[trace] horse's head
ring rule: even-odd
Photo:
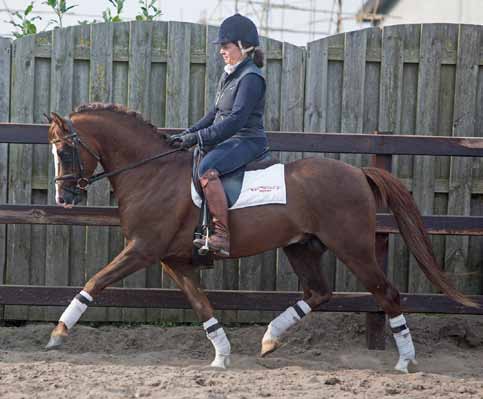
[[[48,135],[49,142],[52,146],[52,152],[54,157],[56,192],[56,203],[65,207],[71,207],[81,201],[81,190],[85,190],[89,183],[88,178],[93,175],[99,159],[97,153],[79,136],[79,132],[74,129],[72,121],[64,118],[53,112],[47,118],[50,124]]]

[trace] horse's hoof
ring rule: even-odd
[[[214,360],[210,365],[212,367],[216,368],[220,368],[225,369],[230,366],[230,355],[217,355]]]
[[[408,359],[400,358],[398,362],[395,367],[395,371],[396,370],[404,374],[413,373],[417,371],[417,367],[418,363],[415,359]]]
[[[48,344],[45,347],[46,350],[49,350],[58,349],[63,345],[65,337],[60,335],[52,335],[49,340]]]
[[[261,353],[261,357],[264,357],[269,354],[273,352],[281,346],[281,343],[277,340],[264,340],[266,341],[262,341]]]

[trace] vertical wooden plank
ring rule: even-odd
[[[129,67],[128,82],[128,108],[141,112],[145,118],[149,118],[150,104],[149,106],[150,94],[151,59],[152,27],[152,22],[147,22],[134,21],[130,23]],[[124,279],[124,287],[141,288],[146,286],[146,270],[141,270]],[[123,314],[124,321],[144,321],[146,317],[146,309],[124,309]]]
[[[416,25],[400,25],[396,26],[385,27],[383,33],[383,41],[381,57],[381,91],[379,121],[379,131],[397,134],[414,134],[414,129],[417,76],[417,64],[404,64],[404,55],[405,51],[419,48],[419,37],[420,27]],[[388,278],[401,290],[406,291],[409,255],[405,243],[399,235],[390,235],[389,242],[388,269]],[[411,172],[412,157],[394,155],[393,160],[393,173],[402,177],[409,177]]]
[[[327,109],[326,114],[327,118],[325,131],[330,132],[341,132],[342,108],[343,62],[338,60],[332,60],[328,58],[327,85]],[[334,290],[336,286],[336,280],[337,260],[333,252],[327,251],[322,258],[322,267],[330,288]],[[345,34],[338,34],[327,38],[329,48],[344,48]],[[327,153],[323,156],[333,159],[339,159],[341,155],[333,153]],[[338,268],[344,267],[341,263]]]
[[[32,256],[30,265],[31,271],[29,278],[29,285],[45,285],[46,271],[46,226],[42,225],[32,225],[32,233],[31,252],[36,256]],[[46,314],[47,307],[37,306],[31,306],[28,311],[28,321],[42,321],[49,320]],[[33,190],[32,192],[32,196],[31,200],[32,204],[44,205],[47,204],[47,190]],[[34,156],[33,169],[41,162],[36,161]],[[47,168],[46,161],[43,166],[46,171]],[[50,84],[50,79],[47,78],[46,83]],[[48,69],[50,72],[50,64]],[[47,155],[45,158],[47,162]]]
[[[86,230],[86,226],[72,226],[71,229],[69,270],[69,285],[76,286],[83,286],[86,281]],[[89,101],[89,72],[90,62],[87,60],[79,60],[75,59],[73,69],[73,82],[72,103],[74,108]],[[90,25],[83,25],[74,27],[74,43],[75,49],[87,47],[90,47]],[[80,205],[85,205],[86,201],[84,198]]]
[[[166,63],[157,62],[152,64],[151,69],[151,102],[151,121],[158,126],[165,126],[166,98]],[[167,52],[168,24],[167,22],[156,21],[154,24],[152,34],[152,56],[153,58]]]
[[[284,42],[282,52],[283,55],[281,77],[280,108],[280,130],[285,131],[303,131],[304,115],[304,97],[305,89],[304,85],[305,77],[305,51],[301,48]],[[277,267],[276,286],[277,290],[298,290],[298,279],[282,250],[280,248],[277,253],[278,262]],[[280,152],[280,162],[287,163],[302,158],[303,154],[299,152],[286,153]]]
[[[425,135],[437,133],[439,112],[438,113],[441,79],[441,63],[443,49],[447,41],[451,41],[450,25],[432,24],[422,25],[420,45],[418,84],[418,100],[416,120],[416,133]],[[434,201],[435,168],[434,156],[415,156],[413,170],[413,195],[419,208],[423,215],[429,215],[433,213]],[[409,292],[434,292],[434,287],[423,274],[414,258],[411,256],[409,267]]]
[[[168,28],[168,43],[167,84],[167,97],[169,100],[166,104],[166,126],[182,128],[187,127],[188,123],[189,107],[189,83],[187,78],[190,73],[190,56],[191,34],[191,25],[187,23],[174,22],[170,22]]]
[[[304,127],[304,131],[309,132],[326,132],[327,120],[328,74],[329,57],[328,56],[328,45],[329,41],[326,39],[321,39],[314,42],[309,43],[307,47],[307,53],[305,85]],[[313,157],[315,154],[311,154]]]
[[[218,82],[223,73],[224,64],[223,60],[218,51],[220,46],[213,44],[213,41],[217,38],[218,32],[218,28],[216,27],[206,25],[206,67],[205,100],[205,113],[214,106],[215,97],[217,88]]]
[[[123,60],[129,60],[130,45],[129,47],[130,23],[117,23],[113,25],[113,68],[112,99],[113,103],[127,105],[128,101],[129,67],[129,62]],[[124,238],[120,227],[109,227],[109,250],[108,259],[111,260],[117,256],[124,247]],[[123,315],[124,308],[119,308],[111,307],[107,309],[107,319],[110,321],[124,321]],[[110,191],[110,202],[111,206],[117,206],[114,193]],[[124,287],[124,279],[115,283],[114,287]],[[124,61],[114,61],[116,59],[121,59]]]
[[[405,63],[403,71],[403,88],[402,99],[401,124],[401,134],[415,134],[416,130],[417,108],[418,77],[419,65],[416,63]],[[393,261],[394,276],[394,281],[399,288],[405,292],[408,292],[409,270],[410,257],[408,249],[401,236],[397,235],[394,239],[394,256],[390,258],[389,262]],[[409,25],[404,31],[404,47],[405,53],[412,54],[419,54],[421,25]],[[403,178],[412,178],[413,174],[413,156],[397,156],[398,160],[396,166],[398,177]]]
[[[397,134],[400,128],[400,118],[402,95],[403,72],[404,52],[404,41],[403,34],[404,26],[392,26],[384,28],[382,36],[381,63],[380,88],[378,130],[384,132],[391,132]],[[389,269],[389,259],[393,257],[394,235],[390,235],[388,245],[389,249],[388,260],[388,276],[391,281],[395,281],[393,263]],[[393,162],[397,165],[397,159]]]
[[[158,126],[165,126],[166,96],[166,63],[155,62],[151,64],[150,91],[150,111],[152,123]],[[156,21],[153,24],[151,44],[152,58],[158,57],[167,51],[168,23]],[[162,270],[159,264],[150,266],[146,271],[146,286],[150,288],[160,288],[162,279]],[[149,322],[158,322],[162,320],[163,315],[163,311],[159,309],[146,309],[146,320]]]
[[[3,73],[0,73],[0,122],[8,122],[10,118],[10,95],[11,73],[11,58],[12,44],[10,40],[5,38],[0,38],[0,69]],[[8,179],[8,144],[0,144],[0,203],[7,203]],[[4,280],[6,263],[6,225],[0,225],[0,284],[5,284]],[[3,319],[4,306],[0,306],[0,320]]]
[[[113,23],[106,23],[91,25],[90,75],[89,84],[89,101],[94,102],[112,102],[112,71],[113,49]],[[109,237],[109,227],[100,227],[88,226],[86,229],[86,253],[85,257],[86,265],[86,275],[87,279],[91,278],[95,273],[108,263]],[[108,181],[100,181],[90,187],[87,199],[87,205],[92,206],[108,206],[110,203],[110,187]],[[107,310],[102,308],[89,308],[83,318],[86,320],[106,320],[107,314]],[[99,166],[97,170],[101,170]]]
[[[440,76],[441,76],[439,99],[438,125],[437,126],[436,135],[441,136],[451,136],[453,128],[453,113],[455,86],[456,65],[447,64],[441,66]],[[450,157],[444,156],[439,156],[435,158],[435,173],[434,177],[436,181],[439,180],[449,181],[450,169]],[[433,214],[438,215],[446,215],[448,211],[448,193],[435,192],[434,201]],[[432,246],[439,264],[444,268],[445,242],[445,236],[431,236]],[[454,46],[455,54],[457,49],[457,26],[455,26],[454,34],[444,42],[448,44],[451,42]]]
[[[359,31],[345,33],[344,62],[343,75],[341,123],[341,132],[361,133],[363,128],[364,114],[363,115],[366,62],[367,36],[370,29],[359,30]],[[355,291],[359,285],[355,277],[345,265],[338,261],[336,275],[336,289],[339,291]],[[361,155],[341,154],[340,159],[353,165],[360,165],[362,159]]]
[[[16,40],[13,45],[11,107],[11,122],[32,123],[33,119],[34,80],[35,66],[34,52],[35,44],[35,36],[32,35]],[[28,284],[29,280],[31,253],[31,225],[9,225],[7,229],[7,255],[5,284]],[[8,202],[12,204],[29,204],[31,200],[32,153],[33,153],[32,145],[18,145],[11,144],[9,150]],[[5,306],[5,319],[15,319],[22,320],[28,318],[28,308],[23,306]]]
[[[168,49],[166,93],[167,93],[166,110],[166,126],[170,127],[187,128],[189,120],[189,82],[187,78],[190,74],[191,25],[187,23],[173,22],[168,22]],[[183,321],[183,310],[163,310],[163,318],[167,321]],[[162,281],[162,288],[172,288],[177,287],[167,274],[163,270]]]
[[[382,132],[399,132],[400,128],[402,94],[404,51],[404,35],[406,27],[403,25],[384,27],[382,39],[381,62],[380,97],[379,106],[380,110],[379,117],[379,130]]]
[[[452,136],[474,137],[476,132],[476,114],[479,64],[481,40],[483,36],[481,27],[470,25],[459,25],[459,32],[454,103],[453,125]],[[447,236],[446,240],[445,257],[445,269],[451,276],[457,288],[468,294],[479,294],[479,280],[473,277],[478,274],[478,268],[470,264],[468,257],[469,236]],[[471,214],[471,204],[472,172],[473,160],[468,158],[452,157],[450,171],[448,201],[448,214],[455,215],[463,215],[467,216]]]
[[[367,133],[377,130],[379,125],[380,103],[380,88],[382,84],[381,77],[381,63],[377,62],[367,62],[366,66],[364,86],[364,99],[363,132]],[[366,341],[368,349],[385,350],[385,328],[386,316],[384,312],[366,313]],[[388,234],[376,234],[376,254],[379,266],[387,274]],[[382,52],[382,31],[378,29],[371,29],[367,35],[367,52],[378,53]],[[392,157],[390,156],[373,156],[371,160],[371,165],[391,171]],[[368,155],[362,158],[362,166],[368,163]],[[359,280],[356,289],[366,289]],[[387,209],[380,209],[379,212],[387,212]]]
[[[44,205],[48,203],[48,184],[52,182],[49,180],[49,167],[53,167],[53,162],[49,163],[50,146],[38,144],[33,145],[32,164],[32,203]],[[34,115],[33,119],[34,123],[45,123],[45,119],[42,114],[50,111],[50,100],[51,60],[47,58],[36,59],[35,66],[34,109]],[[47,246],[46,242],[47,226],[41,225],[31,225],[32,234],[31,238],[32,254],[30,267],[31,271],[29,280],[31,285],[44,285],[46,281],[47,270],[46,265],[47,260],[46,257]],[[33,306],[29,308],[29,320],[45,320],[54,319],[56,316],[49,315],[44,307]],[[43,34],[40,36],[47,40],[43,41],[50,43],[51,36],[47,37]]]
[[[52,37],[51,74],[51,93],[50,110],[58,113],[61,115],[68,115],[72,110],[72,98],[74,54],[74,28],[52,30]],[[70,230],[68,226],[53,225],[47,227],[46,250],[46,271],[45,284],[62,286],[68,284],[69,276],[69,264]],[[48,203],[54,205],[55,203],[55,186],[54,181],[55,173],[53,157],[49,150],[49,166]],[[63,309],[58,307],[49,307],[46,311],[46,318],[52,320],[58,319]],[[59,246],[60,241],[64,244]]]
[[[381,62],[367,62],[365,66],[364,91],[363,116],[363,124],[362,131],[365,133],[369,133],[378,129],[379,115],[381,75]],[[382,50],[382,30],[378,28],[374,28],[367,32],[367,53],[380,53]],[[371,155],[363,155],[362,160],[362,165],[371,165]]]
[[[205,86],[206,64],[198,63],[191,63],[189,79],[190,83],[189,92],[189,107],[188,124],[190,126],[203,117],[205,109],[209,107],[212,103],[205,105]],[[193,24],[191,27],[191,37],[190,41],[191,55],[194,56],[201,57],[206,56],[206,48],[207,44],[206,31],[206,26],[198,24]],[[217,53],[216,48],[209,50]],[[222,57],[218,54],[220,58]]]
[[[305,66],[305,53],[304,49],[288,43],[283,43],[283,55],[281,77],[280,129],[283,131],[303,131],[304,116]],[[294,153],[286,154],[281,154],[282,163],[301,158],[301,153]]]

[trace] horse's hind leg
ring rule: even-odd
[[[208,338],[212,343],[215,349],[215,358],[211,364],[212,367],[216,367],[225,368],[229,366],[231,349],[230,343],[223,328],[216,318],[213,317],[214,311],[206,295],[203,291],[197,279],[197,275],[194,268],[190,265],[178,264],[174,265],[163,263],[164,268],[167,273],[171,277],[186,296],[198,317],[202,322]]]
[[[323,275],[320,264],[320,260],[326,248],[315,236],[304,242],[296,243],[283,248],[284,251],[292,267],[299,278],[304,291],[304,297],[293,306],[287,309],[270,323],[262,340],[261,356],[264,356],[276,350],[280,345],[280,338],[283,333],[296,323],[313,309],[317,308],[321,304],[328,301],[331,296],[331,291]]]
[[[397,346],[399,353],[399,360],[395,367],[399,371],[407,373],[409,364],[417,364],[415,360],[415,351],[410,332],[406,324],[406,320],[401,312],[399,291],[393,285],[386,277],[381,268],[377,262],[375,252],[375,234],[368,229],[364,231],[353,227],[343,241],[327,243],[329,247],[341,261],[345,263],[349,268],[363,284],[367,290],[373,294],[377,302],[388,316],[390,324]]]

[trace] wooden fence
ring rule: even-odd
[[[459,25],[405,25],[380,29],[372,28],[322,39],[308,44],[306,49],[264,38],[262,42],[268,61],[264,69],[267,81],[266,129],[274,131],[339,132],[368,132],[376,129],[396,133],[465,136],[483,136],[483,27]],[[217,80],[223,65],[210,41],[216,34],[216,28],[177,22],[133,22],[73,27],[28,37],[14,41],[0,40],[0,121],[20,123],[42,123],[42,112],[56,111],[67,115],[78,104],[90,101],[114,101],[136,109],[158,126],[185,127],[199,118],[211,105]],[[122,248],[123,240],[118,227],[14,224],[0,227],[0,283],[31,285],[80,285]],[[483,160],[465,158],[403,155],[394,157],[393,170],[413,192],[424,214],[443,214],[469,216],[483,214]],[[0,203],[42,205],[53,204],[52,161],[45,144],[0,144]],[[258,290],[298,290],[298,282],[281,251],[271,251],[260,256],[222,262],[215,270],[201,272],[200,277],[205,287],[212,289]],[[483,285],[483,239],[475,236],[436,236],[433,240],[439,260],[457,281],[458,287],[470,294],[481,294]],[[390,277],[403,292],[431,292],[432,288],[426,283],[398,237],[393,235],[389,246],[388,271]],[[192,312],[151,309],[110,309],[89,309],[85,320],[155,321],[160,320],[193,321]],[[296,143],[275,149],[293,148],[292,152],[282,152],[278,155],[283,162],[306,156],[332,156],[359,165],[369,163],[369,155],[335,153],[344,152],[342,147],[325,147],[325,154],[313,154],[314,147]],[[359,291],[361,287],[329,253],[322,262],[332,287],[339,291]],[[172,283],[156,265],[124,280],[121,285],[125,287],[173,288]],[[56,319],[60,309],[7,306],[4,317],[14,319]],[[115,204],[107,183],[98,183],[89,194],[86,206],[110,206]],[[272,318],[272,313],[226,310],[219,316],[226,321],[263,321]],[[284,135],[285,140],[300,139],[291,135]]]
[[[393,152],[400,154],[448,155],[472,157],[483,157],[483,139],[425,137],[421,136],[377,136],[341,134],[298,134],[286,133],[269,133],[270,145],[274,150],[297,151],[360,153],[378,154],[372,159],[375,166],[389,169]],[[0,223],[8,223],[70,225],[120,225],[116,208],[106,208],[78,207],[71,210],[55,206],[13,205],[0,205]],[[211,291],[208,296],[217,310],[237,311],[273,311],[283,309],[301,295],[297,293],[238,291]],[[178,290],[109,289],[96,299],[93,306],[119,306],[184,309],[190,306]],[[320,307],[322,311],[367,311],[367,347],[374,349],[384,349],[384,338],[385,316],[368,294],[344,294],[338,293],[331,302]],[[76,289],[65,287],[45,287],[0,285],[0,305],[66,305]],[[473,296],[474,300],[481,304],[480,308],[466,308],[440,295],[409,295],[402,295],[402,304],[406,312],[429,312],[483,314],[483,296]],[[429,234],[474,235],[483,236],[483,217],[448,216],[424,217]],[[46,126],[0,124],[0,140],[10,143],[47,143]],[[377,220],[376,253],[380,264],[387,272],[388,234],[399,232],[393,217],[387,214],[379,214]]]

